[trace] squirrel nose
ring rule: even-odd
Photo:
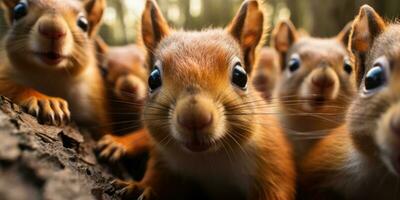
[[[64,27],[55,23],[43,23],[39,25],[39,33],[43,36],[49,39],[53,40],[57,40],[61,39],[66,36],[66,31]]]
[[[189,111],[182,114],[178,115],[178,123],[183,127],[189,130],[195,131],[197,130],[201,130],[205,128],[206,128],[212,124],[213,118],[212,113],[206,112],[198,112],[194,113]]]
[[[333,86],[334,84],[334,80],[325,75],[318,75],[320,76],[316,76],[312,78],[312,81],[311,79],[313,85],[319,88],[329,88]]]

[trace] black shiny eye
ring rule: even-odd
[[[78,18],[77,25],[85,32],[87,32],[89,28],[89,24],[87,19],[85,18],[87,17],[82,16]]]
[[[148,81],[149,89],[150,87],[151,92],[157,89],[162,86],[161,74],[160,70],[158,68],[154,68],[154,69],[150,74]]]
[[[14,20],[18,20],[22,18],[27,15],[28,11],[28,7],[26,3],[18,3],[14,8],[13,12],[13,16]]]
[[[345,60],[343,68],[348,74],[351,74],[353,70],[351,62],[349,60]]]
[[[232,78],[232,83],[241,88],[242,89],[246,89],[247,87],[247,83],[248,79],[246,71],[243,68],[240,64],[236,64],[234,68],[233,67]]]
[[[300,68],[300,59],[298,58],[291,58],[289,62],[288,63],[288,68],[290,72],[294,72]]]
[[[386,75],[384,69],[380,66],[376,66],[367,72],[365,79],[365,91],[367,91],[367,92],[378,88],[386,84]]]

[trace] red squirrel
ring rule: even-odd
[[[101,74],[98,68],[94,49],[93,40],[101,20],[105,5],[105,0],[87,0],[83,1],[75,0],[66,1],[58,0],[4,0],[0,2],[5,12],[6,19],[10,27],[3,41],[3,49],[0,64],[0,94],[8,97],[25,108],[29,113],[38,117],[41,122],[48,124],[59,125],[67,123],[70,117],[81,125],[96,126],[107,124],[105,98]]]
[[[106,87],[106,93],[109,105],[108,114],[113,134],[107,134],[99,140],[97,147],[99,151],[99,156],[109,161],[115,162],[126,156],[132,157],[149,151],[151,145],[147,131],[143,126],[143,121],[142,114],[148,91],[146,80],[147,76],[146,57],[146,53],[144,49],[141,45],[130,45],[119,47],[109,47],[100,37],[96,37],[96,47],[98,54],[99,66],[102,72]]]
[[[400,189],[400,103],[400,86],[398,82],[400,77],[400,27],[399,23],[389,23],[384,21],[375,10],[367,5],[363,5],[354,22],[349,45],[355,57],[357,82],[360,91],[351,104],[347,114],[344,125],[334,130],[316,145],[305,158],[301,165],[301,183],[306,199],[336,199],[340,197],[344,199],[399,199]]]
[[[142,17],[142,37],[147,49],[149,66],[151,66],[149,81],[150,95],[144,109],[144,120],[154,145],[152,149],[146,173],[140,182],[124,182],[118,181],[113,184],[122,189],[117,192],[127,198],[137,198],[139,194],[143,199],[186,199],[185,194],[192,188],[200,188],[209,199],[293,199],[295,192],[295,173],[290,147],[276,119],[266,114],[260,116],[264,109],[257,108],[257,103],[263,100],[256,96],[248,78],[251,73],[264,32],[264,16],[259,2],[255,0],[246,0],[229,26],[225,29],[209,29],[198,32],[192,31],[177,31],[170,29],[154,0],[147,0]]]
[[[109,117],[113,123],[112,122],[113,132],[118,135],[125,134],[143,128],[142,117],[142,111],[144,103],[146,99],[148,90],[147,85],[147,79],[146,54],[144,48],[140,45],[133,44],[124,46],[110,47],[99,37],[96,40],[96,47],[98,54],[99,66],[102,70],[105,81],[109,106]]]
[[[341,125],[345,116],[345,112],[352,97],[356,91],[353,61],[347,48],[347,43],[351,28],[351,23],[347,24],[344,28],[337,36],[330,38],[318,38],[305,36],[297,31],[293,24],[289,21],[285,21],[278,24],[273,31],[272,39],[273,45],[279,53],[281,64],[281,69],[280,80],[277,84],[274,104],[279,112],[281,123],[295,148],[296,158],[300,159],[315,142],[322,138],[332,129]]]

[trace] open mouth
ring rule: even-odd
[[[211,142],[205,141],[201,141],[197,139],[194,139],[188,142],[183,143],[183,146],[187,149],[192,152],[203,152],[211,148],[212,145]]]
[[[43,62],[49,65],[56,65],[63,61],[66,57],[61,54],[60,54],[56,52],[49,52],[45,53],[36,53],[36,55],[38,55]]]
[[[325,103],[326,102],[326,98],[322,96],[318,96],[313,98],[312,97],[311,104],[314,106],[323,106]]]

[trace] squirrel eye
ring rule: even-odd
[[[87,32],[89,28],[89,24],[87,18],[83,16],[82,16],[78,18],[77,25],[85,32]]]
[[[300,67],[300,59],[297,57],[292,57],[288,63],[288,68],[290,72],[294,72],[298,70]]]
[[[243,68],[240,64],[236,64],[234,68],[233,67],[232,78],[232,83],[244,90],[245,89],[247,88],[247,83],[248,79],[246,71]]]
[[[386,75],[384,69],[380,66],[375,66],[367,72],[365,79],[364,87],[366,92],[370,92],[371,91],[379,88],[385,85],[386,83]]]
[[[353,70],[352,65],[350,61],[346,59],[344,62],[344,64],[343,69],[349,74],[351,74]]]
[[[148,81],[148,84],[151,92],[152,92],[160,87],[161,87],[162,83],[161,77],[161,73],[159,69],[157,68],[155,68],[150,74]]]
[[[27,4],[23,3],[18,3],[14,8],[13,12],[13,16],[14,20],[18,20],[22,18],[27,15],[28,11],[28,7]]]

